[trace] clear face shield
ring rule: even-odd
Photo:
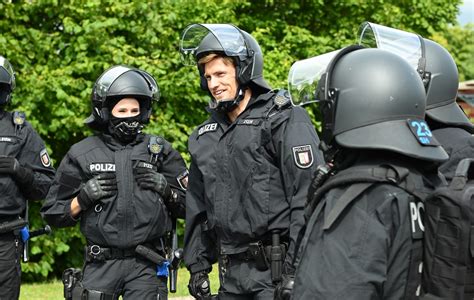
[[[0,56],[0,67],[4,69],[8,74],[10,79],[9,82],[3,82],[10,85],[11,86],[11,90],[13,90],[16,86],[14,71],[12,66],[8,60],[2,56]]]
[[[358,44],[365,47],[383,49],[395,54],[405,59],[421,76],[426,86],[429,75],[425,70],[425,58],[424,41],[422,37],[416,34],[388,27],[368,22],[365,22],[360,25],[358,36]]]
[[[182,59],[185,65],[194,66],[197,64],[197,57],[199,53],[218,51],[224,52],[226,56],[237,57],[246,57],[248,54],[248,49],[243,36],[239,29],[232,25],[228,24],[191,24],[183,32],[180,42],[180,51]],[[208,35],[212,33],[212,37]]]
[[[322,100],[320,91],[324,86],[326,82],[320,82],[321,80],[325,80],[326,76],[322,76],[326,73],[328,66],[334,57],[338,54],[340,50],[336,50],[331,52],[303,60],[297,61],[291,66],[288,77],[288,87],[292,104],[296,106],[301,105],[305,105],[310,103],[319,102]]]

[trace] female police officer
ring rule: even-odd
[[[158,87],[152,76],[144,71],[124,66],[114,66],[103,73],[95,83],[92,94],[92,114],[85,123],[100,132],[72,146],[62,161],[42,211],[44,218],[51,224],[59,227],[72,226],[81,220],[81,230],[87,241],[81,293],[87,299],[116,299],[120,294],[125,299],[156,299],[167,298],[166,279],[156,275],[156,265],[136,255],[135,248],[139,245],[144,245],[158,252],[163,251],[163,237],[172,228],[170,214],[184,216],[184,193],[187,171],[182,157],[163,138],[141,133],[144,124],[150,119],[152,100],[158,100]]]

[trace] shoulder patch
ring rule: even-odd
[[[44,167],[49,167],[51,166],[51,162],[50,158],[46,149],[42,149],[40,153],[40,158],[41,162]]]
[[[209,123],[204,125],[199,128],[198,133],[199,136],[208,132],[212,132],[217,130],[217,127],[218,123]]]
[[[188,170],[186,170],[179,175],[178,174],[177,180],[179,184],[182,189],[187,190],[188,184],[188,177],[189,173]]]
[[[311,145],[304,145],[300,146],[296,146],[292,148],[294,160],[297,167],[304,169],[311,167],[314,161],[314,158]]]

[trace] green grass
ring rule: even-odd
[[[20,300],[64,300],[63,295],[63,285],[61,281],[54,281],[52,282],[42,283],[22,284],[21,289]],[[177,293],[169,293],[169,298],[188,296],[189,294],[187,286],[189,281],[189,272],[185,268],[181,268],[178,273]],[[213,294],[217,292],[219,286],[218,271],[217,265],[213,265],[213,271],[210,275],[211,285],[211,290]]]

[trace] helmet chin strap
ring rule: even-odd
[[[236,108],[238,104],[242,101],[245,95],[244,89],[239,85],[239,87],[235,96],[233,99],[217,101],[214,97],[211,96],[211,99],[209,103],[209,108],[214,111],[216,112],[223,113],[227,113],[231,111]]]

